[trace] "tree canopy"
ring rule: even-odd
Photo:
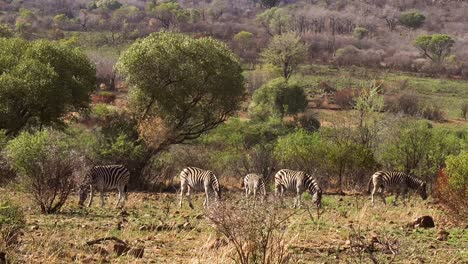
[[[87,107],[90,99],[90,95],[95,87],[95,69],[86,56],[78,50],[57,42],[52,42],[43,40],[31,42],[18,39],[0,39],[0,90],[0,129],[5,129],[7,134],[16,134],[25,127],[56,125],[61,125],[63,116],[70,111],[75,111]]]
[[[302,42],[301,38],[297,34],[293,33],[284,33],[286,34],[278,35],[274,36],[268,46],[261,54],[262,59],[264,62],[272,64],[282,69],[283,77],[287,80],[297,68],[300,63],[303,62],[308,52],[308,46]]]
[[[289,83],[283,78],[280,78],[273,80],[255,91],[252,100],[252,102],[249,108],[250,115],[254,118],[258,118],[262,120],[265,120],[272,116],[283,118],[286,115],[295,115],[304,111],[307,106],[307,99],[303,88],[294,83]]]
[[[416,10],[412,10],[414,11],[408,11],[401,14],[399,18],[399,22],[403,25],[409,28],[415,29],[421,27],[425,20],[425,16],[420,12]]]
[[[157,123],[157,127],[161,128],[160,132],[164,131],[166,138],[159,141],[160,147],[183,142],[190,139],[194,139],[225,121],[227,117],[235,112],[243,98],[244,92],[242,70],[237,59],[225,44],[211,38],[203,38],[195,39],[185,35],[176,33],[155,33],[136,42],[120,57],[116,67],[132,88],[131,103],[132,110],[137,114],[140,124],[153,121]]]
[[[434,62],[439,63],[444,62],[445,58],[449,56],[452,48],[455,42],[449,35],[443,34],[434,34],[430,35],[426,34],[423,34],[418,36],[414,42],[414,45],[419,48],[422,52],[424,56],[428,58]]]

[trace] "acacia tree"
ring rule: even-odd
[[[418,36],[414,42],[414,45],[420,49],[425,57],[429,58],[432,61],[436,63],[442,63],[450,54],[453,46],[455,42],[449,35],[443,34],[434,34],[430,35],[426,34],[423,34]]]
[[[403,25],[409,28],[414,29],[421,27],[425,20],[425,16],[418,11],[416,10],[412,10],[414,11],[408,11],[401,14],[399,18],[399,22]]]
[[[135,42],[120,58],[117,64],[117,69],[125,78],[127,83],[132,87],[131,94],[131,108],[137,116],[139,125],[144,126],[154,121],[158,131],[152,139],[157,140],[158,144],[153,144],[153,148],[156,152],[171,144],[175,144],[197,138],[203,133],[214,128],[223,122],[238,109],[244,93],[242,70],[237,59],[225,44],[211,38],[194,39],[186,35],[173,33],[154,33],[148,37]]]
[[[273,80],[255,91],[253,96],[251,105],[249,107],[249,112],[252,117],[264,120],[268,119],[271,116],[276,116],[281,119],[286,115],[295,115],[302,112],[306,109],[308,102],[303,88],[296,84],[288,83],[284,78],[280,78]]]
[[[297,34],[293,33],[285,33],[285,34],[274,36],[267,48],[262,51],[261,55],[263,62],[272,64],[282,69],[283,77],[288,80],[301,62],[303,62],[308,52],[308,46],[302,42],[301,38]]]
[[[95,70],[86,56],[78,50],[57,42],[52,42],[43,40],[31,42],[18,39],[0,39],[0,97],[0,129],[5,129],[7,135],[14,135],[26,127],[41,127],[51,125],[61,125],[63,116],[70,111],[76,111],[87,107],[90,99],[90,95],[95,87]]]

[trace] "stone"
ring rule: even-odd
[[[31,226],[30,229],[32,231],[40,229],[39,228],[39,226],[35,224]]]
[[[433,218],[430,216],[423,216],[418,218],[412,223],[413,227],[418,228],[434,228],[435,226],[435,224]]]

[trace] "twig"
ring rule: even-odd
[[[103,238],[98,239],[94,240],[88,241],[85,243],[90,246],[90,245],[99,244],[104,241],[108,241],[111,240],[116,241],[122,244],[126,245],[128,244],[124,241],[116,237],[105,237]]]

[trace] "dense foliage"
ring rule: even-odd
[[[132,92],[131,101],[133,109],[138,115],[139,122],[152,122],[160,120],[160,125],[166,128],[165,133],[157,135],[166,139],[161,141],[156,148],[170,144],[178,143],[197,138],[203,133],[215,127],[224,121],[237,110],[242,99],[244,91],[242,71],[236,58],[225,45],[211,38],[194,39],[185,35],[173,33],[156,33],[133,44],[121,57],[117,65],[119,70],[125,77],[128,84],[132,86]]]
[[[8,135],[15,135],[25,128],[62,125],[64,116],[70,111],[76,111],[88,107],[90,93],[95,89],[95,69],[85,55],[78,50],[60,43],[41,40],[30,42],[13,38],[11,39],[0,39],[0,97],[0,129],[5,129]]]

